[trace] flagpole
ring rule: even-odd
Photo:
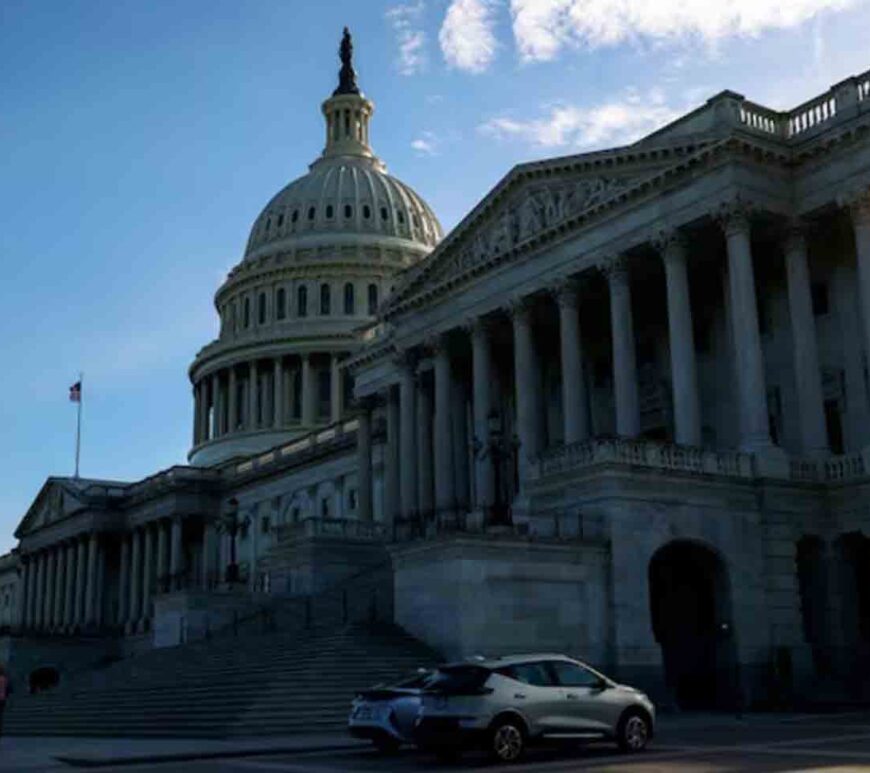
[[[75,462],[75,473],[74,478],[79,479],[80,448],[81,432],[81,423],[83,392],[83,374],[79,373],[79,386],[80,384],[77,416],[76,451]]]

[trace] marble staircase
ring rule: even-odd
[[[348,625],[338,630],[268,633],[231,638],[154,651],[115,664],[98,673],[82,674],[52,691],[34,695],[12,696],[4,720],[4,733],[11,735],[216,738],[334,731],[343,729],[354,693],[379,682],[393,680],[421,666],[432,665],[439,660],[436,652],[389,623]]]

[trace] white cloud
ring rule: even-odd
[[[643,101],[636,93],[628,92],[622,98],[587,107],[567,104],[551,105],[545,116],[528,120],[521,120],[508,116],[496,116],[477,128],[481,133],[502,140],[520,140],[542,149],[554,149],[561,148],[583,150],[630,143],[653,131],[677,117],[684,111],[667,105],[661,93],[653,92]]]
[[[510,0],[515,40],[522,60],[552,60],[564,46],[581,45],[591,47],[611,45],[639,38],[670,41],[682,39],[695,39],[711,45],[726,37],[756,35],[768,29],[792,28],[828,11],[837,11],[858,5],[861,0],[708,0]]]
[[[387,9],[385,14],[395,33],[399,49],[397,64],[399,72],[404,75],[412,75],[424,70],[426,63],[426,56],[425,49],[426,37],[422,27],[422,17],[425,7],[423,0],[415,2],[400,4]]]
[[[438,154],[438,147],[440,143],[437,137],[433,132],[427,131],[423,131],[420,136],[414,139],[411,143],[411,147],[421,156],[434,156]]]
[[[473,73],[479,73],[485,71],[494,59],[497,46],[494,29],[494,0],[452,0],[439,33],[439,40],[444,57],[450,66]]]

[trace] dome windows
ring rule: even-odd
[[[350,219],[353,215],[353,209],[351,205],[347,203],[344,207],[344,216],[346,219]]]
[[[320,314],[327,317],[331,312],[331,289],[329,284],[323,283],[320,288]]]
[[[326,215],[327,219],[332,219],[334,215],[334,209],[332,205],[327,205],[326,210]],[[311,217],[308,219],[312,219]]]
[[[371,210],[370,206],[367,204],[363,206],[363,217],[367,220],[371,218]]]
[[[345,315],[353,315],[355,312],[355,291],[353,283],[347,282],[344,287],[344,311]]]
[[[268,217],[266,221],[265,229],[267,233],[270,231],[271,227],[271,217]]]
[[[368,309],[368,315],[373,316],[377,313],[378,303],[378,288],[376,284],[373,283],[368,285],[367,293]]]
[[[250,325],[250,298],[246,297],[244,300],[243,319],[243,327],[247,329]]]
[[[297,317],[303,318],[307,316],[307,287],[303,285],[298,288],[297,293]]]
[[[313,205],[308,209],[308,213],[307,216],[309,221],[313,221],[315,219],[316,209]]]
[[[266,295],[264,292],[260,292],[258,300],[258,324],[262,325],[266,323],[266,314],[267,310],[266,299]]]
[[[405,223],[404,213],[400,210],[396,210],[396,216],[399,224],[402,225]]]
[[[277,225],[279,228],[283,226],[285,217],[283,212],[278,216]]]
[[[388,210],[386,207],[381,207],[380,211],[381,215],[381,219],[386,222],[389,218],[389,215]]]
[[[293,211],[291,218],[291,222],[294,224],[298,221],[299,215],[299,210],[297,209]]]

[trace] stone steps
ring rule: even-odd
[[[226,737],[336,731],[345,726],[350,703],[356,693],[377,683],[393,681],[420,666],[432,666],[438,659],[437,654],[396,627],[380,624],[376,626],[353,625],[338,631],[310,631],[307,635],[279,633],[254,635],[151,652],[116,663],[100,672],[78,676],[55,691],[32,696],[12,697],[4,718],[4,731],[17,735],[107,736],[126,737]]]

